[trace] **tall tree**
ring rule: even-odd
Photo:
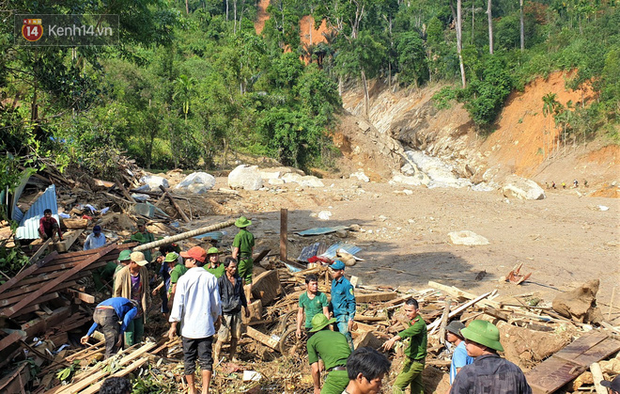
[[[525,45],[524,42],[525,41],[524,34],[524,17],[523,4],[523,0],[519,0],[520,2],[520,49],[523,53]]]
[[[493,40],[493,31],[492,10],[492,0],[488,0],[487,3],[488,28],[489,32],[489,49],[490,55],[494,53],[493,47],[494,49]]]
[[[457,42],[457,50],[461,75],[462,86],[463,90],[466,86],[466,81],[465,72],[462,54],[462,0],[457,0],[457,17],[456,24],[457,32],[456,30]]]

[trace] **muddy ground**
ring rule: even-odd
[[[384,182],[365,182],[349,179],[323,179],[325,187],[313,189],[285,185],[268,191],[238,191],[238,195],[224,196],[217,192],[193,200],[196,207],[203,201],[214,216],[206,215],[191,227],[213,222],[244,213],[255,222],[251,228],[258,240],[257,249],[270,246],[277,254],[279,242],[279,209],[289,209],[289,258],[297,257],[303,247],[319,241],[328,243],[347,242],[363,248],[358,256],[366,260],[347,270],[347,274],[358,276],[364,284],[424,289],[430,280],[480,293],[497,288],[501,299],[529,292],[550,302],[558,291],[570,289],[590,279],[600,279],[599,304],[610,303],[613,288],[619,284],[620,252],[620,200],[616,198],[579,197],[579,189],[547,190],[547,199],[538,201],[509,200],[498,192],[477,192],[461,189],[443,188],[405,187]],[[311,228],[355,224],[360,226],[359,231],[349,233],[345,240],[334,235],[315,237],[299,237],[294,232]],[[488,238],[490,244],[483,246],[460,246],[451,244],[448,232],[468,230]],[[498,281],[518,263],[524,263],[524,271],[533,273],[529,281],[519,286]],[[236,229],[231,228],[221,243],[225,246],[231,243]],[[322,211],[332,212],[331,220],[320,220],[315,216]],[[218,178],[214,190],[227,187],[225,178]],[[487,271],[482,280],[475,280],[481,271]]]

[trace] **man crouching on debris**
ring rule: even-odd
[[[424,368],[427,351],[427,327],[425,322],[419,314],[419,306],[417,300],[410,299],[405,302],[404,311],[409,321],[409,327],[399,333],[395,336],[384,343],[383,349],[390,350],[396,341],[403,339],[410,338],[409,346],[404,350],[405,358],[401,371],[393,385],[393,393],[403,393],[408,385],[411,385],[411,394],[422,394],[424,390],[422,379],[422,372]]]
[[[455,377],[450,393],[455,394],[477,393],[496,394],[514,393],[525,394],[531,394],[532,390],[528,384],[523,373],[519,367],[509,361],[502,358],[496,353],[504,350],[500,342],[499,331],[496,326],[489,322],[481,320],[473,320],[468,327],[460,330],[465,340],[468,355],[475,358],[473,364],[464,366]]]
[[[347,386],[349,382],[346,366],[347,360],[351,352],[348,342],[345,336],[339,332],[330,330],[328,325],[336,322],[336,318],[328,319],[324,314],[320,313],[314,316],[311,321],[312,327],[310,331],[315,333],[307,342],[308,360],[311,366],[314,389],[314,394],[341,394]],[[322,359],[328,374],[322,389],[320,387],[320,378],[319,357]]]
[[[139,305],[137,301],[131,300],[121,297],[114,297],[106,300],[97,305],[94,312],[93,317],[94,322],[85,336],[81,338],[81,343],[86,345],[94,331],[99,328],[104,335],[106,347],[105,356],[106,359],[117,352],[122,343],[123,335],[129,325],[139,312]],[[119,327],[119,322],[122,323]]]
[[[196,369],[195,364],[197,357],[202,370],[202,394],[208,394],[209,390],[213,364],[212,353],[213,336],[221,323],[221,313],[220,298],[216,277],[203,268],[206,258],[206,251],[200,247],[193,247],[187,252],[182,252],[181,256],[185,258],[185,266],[190,269],[178,280],[174,299],[169,320],[172,324],[168,334],[169,339],[173,340],[177,332],[177,323],[181,321],[181,333],[184,357],[184,369],[189,388],[189,394],[196,394],[194,374]]]

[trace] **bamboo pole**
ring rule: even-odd
[[[200,228],[179,234],[163,238],[163,239],[156,241],[140,245],[132,249],[133,252],[141,251],[150,249],[154,248],[174,242],[186,239],[209,232],[214,231],[234,225],[236,219],[230,219],[230,220],[213,225],[205,227]]]

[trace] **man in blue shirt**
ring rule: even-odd
[[[331,296],[331,302],[333,315],[336,320],[338,329],[346,337],[352,351],[354,347],[351,332],[356,310],[356,303],[352,285],[344,276],[345,263],[337,259],[331,266],[330,273],[332,277]]]
[[[463,336],[460,332],[466,326],[461,322],[455,319],[446,326],[446,338],[452,345],[456,346],[452,356],[449,378],[450,386],[452,384],[459,370],[465,366],[474,363],[474,358],[468,355]]]
[[[123,335],[126,330],[128,325],[138,313],[139,303],[122,297],[114,297],[106,300],[97,305],[93,317],[94,322],[85,336],[81,338],[81,343],[86,345],[90,337],[96,329],[100,327],[100,331],[104,334],[106,346],[105,359],[109,358],[113,354],[115,354],[121,346]],[[118,322],[122,322],[121,326]]]

